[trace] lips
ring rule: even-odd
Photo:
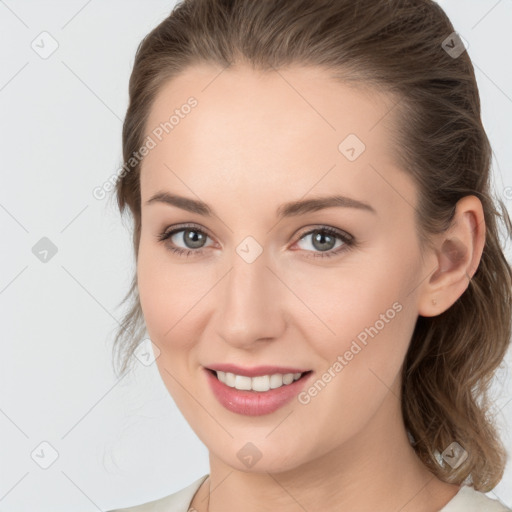
[[[207,382],[213,395],[223,407],[234,413],[250,416],[259,416],[272,413],[293,400],[302,390],[313,374],[311,370],[304,371],[300,368],[273,366],[262,366],[250,368],[244,368],[229,364],[213,365],[209,368],[204,368]],[[227,385],[218,379],[217,372],[224,372],[238,375],[245,379],[278,374],[300,374],[299,378],[288,384],[264,391],[242,390]]]

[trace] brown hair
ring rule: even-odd
[[[489,385],[507,350],[510,340],[512,316],[511,293],[512,273],[499,242],[498,221],[502,220],[509,238],[512,233],[512,226],[503,202],[490,196],[490,171],[492,151],[480,117],[480,99],[472,64],[466,50],[457,56],[446,50],[460,43],[445,12],[432,0],[183,0],[138,46],[129,86],[129,105],[123,125],[122,144],[125,163],[142,146],[146,122],[155,96],[163,84],[196,63],[212,63],[225,67],[243,61],[257,70],[271,70],[290,65],[323,67],[344,82],[382,89],[398,100],[393,108],[397,121],[397,133],[393,135],[400,166],[413,177],[420,193],[416,222],[423,240],[446,229],[452,220],[456,202],[464,196],[475,195],[482,201],[486,225],[486,240],[481,261],[466,291],[447,311],[435,317],[418,317],[402,372],[402,414],[418,458],[439,478],[450,483],[473,485],[477,490],[488,492],[501,480],[507,456],[490,414]],[[133,299],[116,335],[113,348],[123,373],[128,369],[133,352],[145,333],[135,275],[124,301]],[[115,187],[121,214],[128,204],[134,221],[133,240],[136,259],[140,236],[140,162],[136,162],[129,171],[120,176]],[[442,462],[440,455],[454,440],[469,454],[466,460],[454,469]]]

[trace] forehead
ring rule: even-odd
[[[336,81],[323,69],[311,67],[294,67],[266,72],[257,71],[241,66],[226,69],[205,65],[197,65],[190,68],[161,87],[154,101],[147,121],[145,134],[154,140],[156,146],[143,158],[141,180],[142,194],[146,195],[162,188],[174,187],[208,195],[209,190],[217,190],[220,182],[232,192],[266,191],[278,194],[285,190],[289,199],[303,196],[308,190],[325,192],[333,187],[351,189],[352,195],[382,192],[383,174],[397,173],[394,157],[397,149],[392,146],[393,110],[396,99],[382,92]]]

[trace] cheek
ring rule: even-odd
[[[363,342],[378,330],[378,338],[386,338],[385,333],[393,337],[399,334],[392,331],[403,323],[404,318],[416,315],[412,309],[405,312],[406,305],[413,302],[414,296],[410,292],[414,289],[419,271],[414,254],[409,260],[399,259],[389,251],[389,255],[381,250],[377,259],[375,252],[366,254],[360,253],[348,258],[337,267],[327,268],[299,268],[296,264],[281,269],[282,278],[285,283],[293,283],[293,293],[302,300],[289,301],[289,306],[294,308],[296,325],[300,325],[317,352],[326,358],[332,358],[333,352],[342,353],[350,348],[351,341],[357,338]],[[412,320],[406,322],[408,331]]]
[[[141,306],[148,331],[153,341],[163,348],[167,345],[185,342],[189,338],[182,332],[188,323],[190,315],[209,287],[203,275],[199,276],[196,272],[192,270],[192,266],[173,263],[161,248],[151,248],[141,240],[137,266],[137,279]]]
[[[419,260],[412,247],[408,259],[398,259],[390,250],[388,257],[383,250],[379,256],[379,264],[375,264],[375,258],[359,257],[357,262],[344,268],[333,269],[328,273],[303,278],[295,290],[308,306],[322,321],[309,322],[304,329],[309,345],[325,364],[319,373],[323,382],[322,374],[326,371],[325,380],[329,382],[321,393],[326,401],[343,402],[342,410],[357,411],[361,401],[376,407],[395,379],[403,362],[417,318],[414,290],[420,274]],[[301,321],[297,315],[297,322]]]

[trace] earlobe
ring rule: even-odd
[[[446,232],[437,235],[435,246],[435,259],[438,267],[432,272],[422,288],[420,297],[418,314],[422,316],[437,316],[451,307],[465,291],[469,285],[471,278],[479,264],[485,243],[485,225],[483,211],[480,200],[474,196],[467,196],[458,201],[456,211],[450,227]]]

